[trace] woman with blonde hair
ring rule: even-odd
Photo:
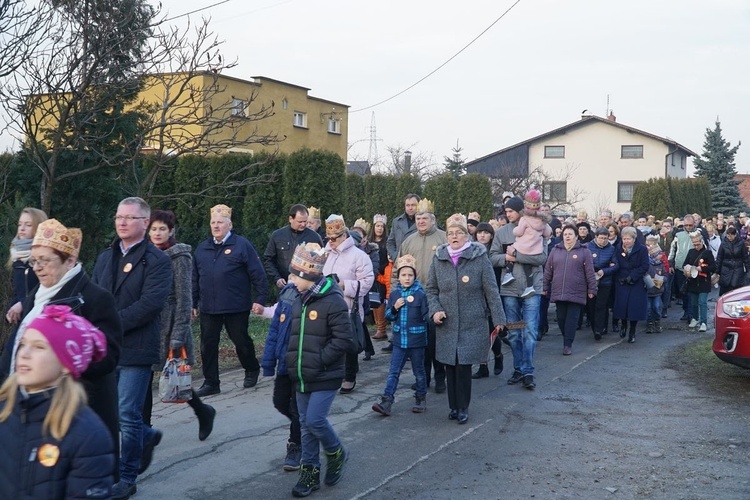
[[[31,245],[39,225],[48,218],[45,212],[36,208],[26,207],[21,211],[17,226],[17,233],[11,243],[7,266],[12,272],[13,295],[6,316],[7,322],[16,323],[20,318],[22,310],[22,304],[27,295],[38,283],[38,279],[28,263],[31,251]]]
[[[114,459],[113,442],[109,432],[102,422],[86,404],[86,393],[79,379],[90,363],[104,358],[107,348],[106,336],[86,320],[73,314],[68,306],[48,306],[26,326],[16,352],[16,370],[0,388],[0,441],[3,445],[0,451],[0,498],[110,498],[113,481]]]

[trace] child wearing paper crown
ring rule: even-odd
[[[100,419],[86,404],[86,394],[79,379],[90,363],[103,358],[106,353],[106,337],[84,318],[74,315],[69,306],[46,306],[42,313],[28,324],[17,347],[15,371],[0,388],[0,498],[42,498],[46,499],[81,498],[111,498],[114,464],[114,450],[111,435]]]
[[[396,260],[398,283],[390,295],[386,309],[386,320],[393,322],[393,331],[392,340],[393,350],[385,390],[379,401],[373,404],[372,410],[386,416],[390,415],[399,378],[407,358],[411,359],[412,370],[416,379],[415,403],[411,411],[415,413],[423,413],[426,409],[426,372],[424,362],[425,350],[427,346],[427,320],[429,311],[426,295],[416,276],[416,259],[407,253]]]
[[[294,497],[304,497],[320,488],[320,447],[327,458],[325,484],[331,487],[340,481],[348,455],[327,417],[334,399],[343,381],[345,372],[345,353],[355,352],[351,319],[348,306],[334,276],[324,276],[322,271],[329,255],[314,242],[296,248],[290,266],[289,282],[295,285],[300,295],[294,301],[291,311],[289,334],[285,360],[290,379],[296,391],[296,402],[300,421],[302,450],[299,479],[292,491]]]
[[[541,210],[541,193],[535,189],[530,189],[524,199],[524,207],[517,225],[513,230],[515,241],[513,245],[509,246],[506,252],[511,254],[520,253],[524,255],[538,255],[543,253],[544,239],[551,237],[551,229],[549,225],[550,215]],[[516,279],[513,275],[514,263],[506,263],[506,273],[501,284],[506,285],[511,283]],[[525,298],[534,294],[534,286],[527,286],[520,297]],[[521,265],[528,278],[526,283],[530,285],[534,281],[529,275],[526,265]]]

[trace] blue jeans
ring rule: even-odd
[[[648,315],[647,317],[648,321],[660,321],[661,317],[662,309],[662,305],[661,294],[656,296],[648,296]]]
[[[302,454],[301,464],[320,467],[320,445],[322,444],[324,451],[333,452],[341,446],[340,440],[327,418],[331,406],[337,391],[333,390],[305,393],[297,392],[296,396],[301,428]]]
[[[426,394],[426,374],[424,361],[425,353],[425,347],[404,349],[394,343],[391,357],[389,373],[388,373],[384,395],[392,399],[393,398],[398,385],[400,374],[405,364],[407,357],[411,359],[412,370],[416,379],[416,394],[421,396]]]
[[[118,366],[116,370],[119,399],[119,413],[121,440],[121,454],[119,466],[120,480],[130,484],[134,484],[139,471],[143,445],[143,439],[144,427],[142,413],[145,400],[151,378],[151,365],[144,366]]]
[[[689,312],[691,319],[696,319],[700,323],[707,323],[707,303],[708,293],[694,293],[692,292],[687,294],[690,298],[691,310]]]
[[[523,330],[510,330],[508,337],[513,356],[514,369],[524,375],[531,375],[535,372],[533,362],[538,333],[538,324],[541,295],[534,295],[525,299],[511,296],[501,296],[507,322],[525,321],[526,325]]]

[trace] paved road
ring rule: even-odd
[[[447,419],[447,396],[428,393],[428,411],[421,415],[410,413],[412,376],[407,363],[391,418],[372,413],[371,406],[383,389],[389,356],[378,352],[371,362],[362,362],[356,392],[335,399],[331,419],[352,455],[343,481],[332,488],[323,486],[312,498],[430,498],[577,499],[581,498],[750,499],[750,477],[747,399],[717,396],[685,379],[681,372],[669,368],[675,349],[699,336],[685,332],[674,307],[671,329],[659,335],[639,334],[636,344],[628,344],[609,333],[600,343],[580,330],[571,356],[561,356],[562,339],[555,327],[537,349],[537,388],[534,392],[505,384],[511,371],[474,382],[469,423],[461,426]],[[154,404],[154,423],[166,436],[156,451],[153,465],[139,481],[137,498],[234,499],[288,499],[298,474],[281,471],[288,429],[287,421],[271,407],[272,380],[262,378],[255,389],[243,390],[241,371],[223,374],[222,394],[206,399],[219,410],[214,433],[205,443],[197,440],[197,422],[187,405]],[[722,380],[709,380],[705,384],[720,384]]]

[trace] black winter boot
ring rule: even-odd
[[[305,497],[309,495],[314,491],[320,489],[320,469],[312,465],[303,464],[300,468],[300,475],[297,483],[292,490],[292,495],[295,497]]]
[[[499,375],[502,373],[504,366],[504,358],[502,353],[498,354],[500,355],[495,356],[494,361],[494,372],[493,370],[494,375]]]
[[[487,364],[486,363],[484,364],[480,364],[476,372],[472,374],[472,379],[477,379],[489,377],[489,372]]]

